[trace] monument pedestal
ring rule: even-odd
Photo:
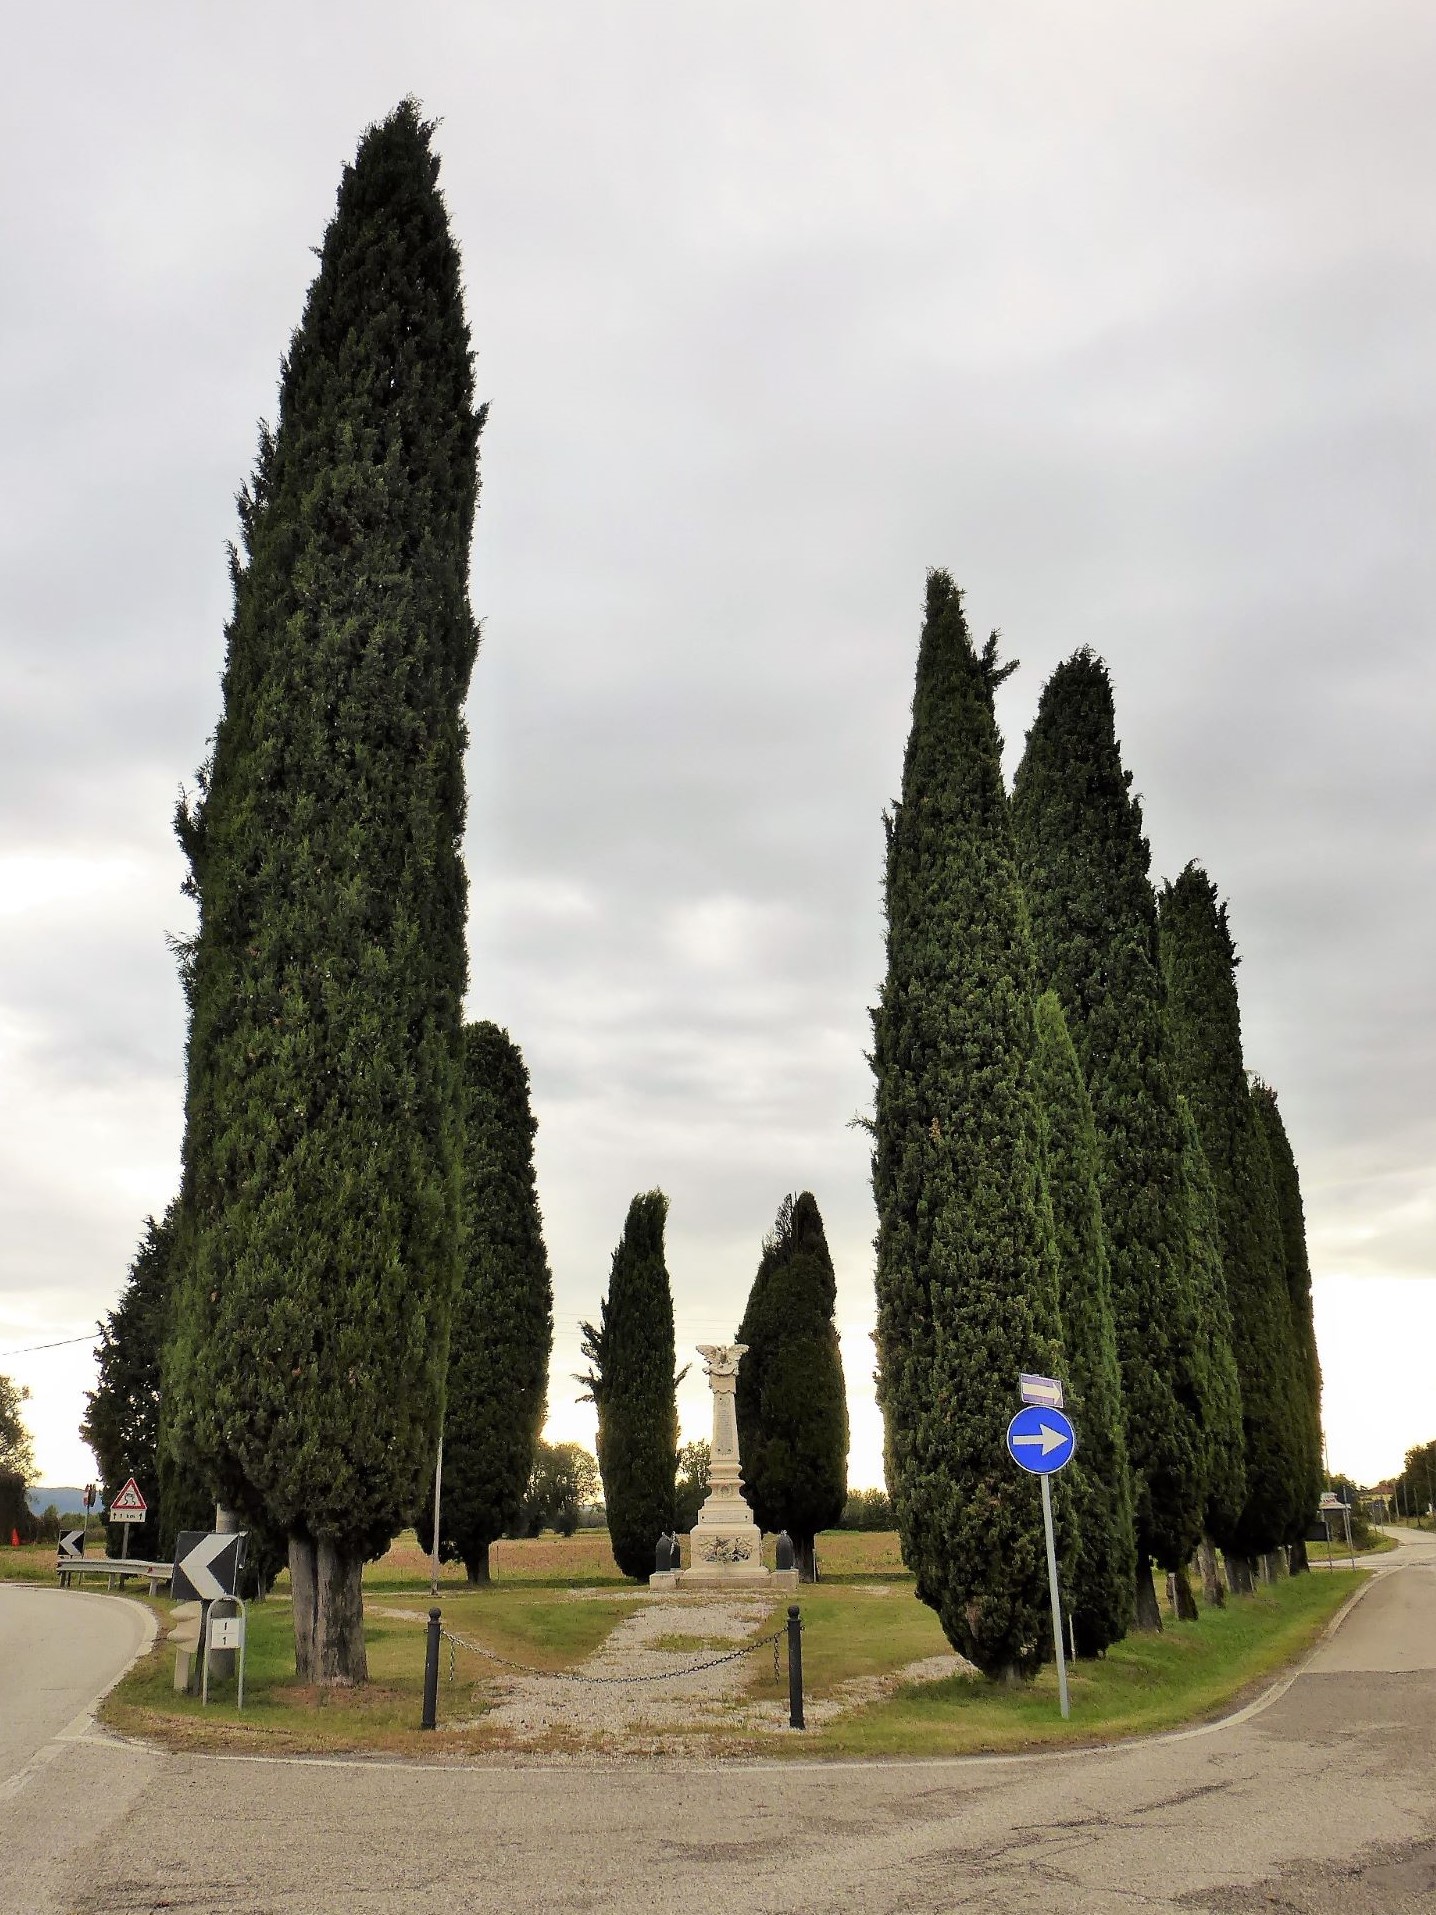
[[[710,1493],[700,1510],[697,1524],[690,1534],[690,1567],[654,1573],[648,1586],[654,1589],[759,1588],[773,1590],[797,1585],[797,1570],[769,1571],[761,1561],[761,1535],[742,1491],[735,1402],[737,1370],[746,1345],[698,1346],[713,1395],[713,1428],[710,1469]]]

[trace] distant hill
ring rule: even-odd
[[[53,1505],[61,1515],[77,1515],[83,1513],[83,1486],[62,1486],[58,1487],[32,1487],[27,1492],[27,1499],[32,1512],[38,1515]]]

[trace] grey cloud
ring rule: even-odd
[[[867,1143],[845,1123],[869,1099],[867,1014],[882,968],[880,811],[898,787],[925,566],[948,564],[1024,668],[1000,695],[1010,767],[1048,671],[1079,643],[1106,655],[1160,874],[1200,856],[1233,905],[1250,1061],[1276,1083],[1303,1164],[1320,1270],[1430,1274],[1432,839],[1433,368],[1432,15],[1420,5],[1218,4],[1188,17],[1138,4],[950,6],[535,9],[254,4],[243,28],[154,0],[120,18],[30,19],[16,30],[4,150],[0,486],[0,825],[7,847],[122,853],[145,874],[126,894],[0,923],[0,1020],[19,1034],[35,1138],[0,1140],[1,1303],[57,1314],[110,1301],[143,1213],[167,1196],[178,1136],[182,1017],[163,933],[187,922],[168,813],[216,721],[233,504],[356,132],[411,87],[442,117],[443,178],[465,259],[481,391],[492,400],[473,582],[486,633],[471,700],[472,1009],[509,1024],[534,1072],[542,1186],[564,1324],[594,1310],[629,1195],[656,1180],[671,1188],[679,1311],[732,1323],[778,1197],[806,1182],[825,1205],[849,1321],[871,1310]],[[63,1172],[32,1195],[41,1142]]]

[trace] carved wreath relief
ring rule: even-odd
[[[719,1537],[707,1542],[703,1552],[703,1560],[710,1563],[729,1564],[741,1564],[749,1561],[751,1557],[751,1546],[741,1539]]]

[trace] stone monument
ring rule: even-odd
[[[710,1477],[710,1492],[700,1510],[697,1524],[690,1534],[690,1568],[654,1573],[649,1582],[653,1588],[761,1586],[771,1588],[797,1584],[797,1570],[770,1572],[761,1561],[761,1535],[742,1490],[735,1396],[739,1365],[747,1345],[698,1345],[713,1398]]]

